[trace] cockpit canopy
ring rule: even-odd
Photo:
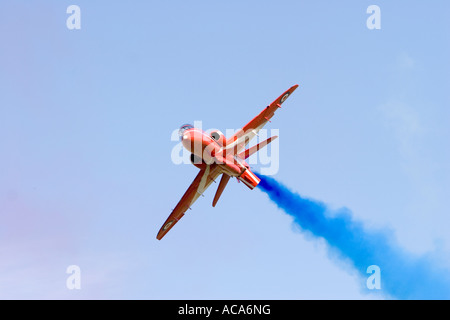
[[[185,124],[181,126],[179,130],[179,136],[181,137],[183,136],[185,131],[190,129],[194,128],[194,126],[190,124]]]

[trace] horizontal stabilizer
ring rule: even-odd
[[[214,208],[217,203],[230,178],[230,176],[224,173],[222,176],[222,177],[215,195],[212,205]]]

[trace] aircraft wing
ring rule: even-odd
[[[198,198],[222,172],[216,163],[211,165],[206,165],[206,167],[200,171],[170,215],[164,223],[157,235],[157,239],[161,240],[165,235],[184,215],[184,214],[192,205]]]
[[[234,149],[233,154],[237,154],[241,152],[254,136],[257,135],[258,131],[265,126],[266,123],[269,122],[278,108],[281,108],[282,103],[297,89],[298,85],[294,85],[286,91],[279,97],[268,106],[264,109],[254,118],[242,128],[237,131],[233,136],[228,139],[226,145],[226,149]]]

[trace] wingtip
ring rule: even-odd
[[[167,230],[163,230],[163,228],[161,228],[157,234],[156,237],[157,240],[161,240],[166,234],[169,231]]]

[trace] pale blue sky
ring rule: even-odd
[[[337,207],[346,206],[369,227],[390,228],[400,244],[412,253],[434,253],[450,266],[450,247],[448,193],[450,189],[449,68],[450,45],[449,4],[443,1],[354,1],[149,1],[119,2],[105,1],[1,1],[0,12],[0,298],[65,298],[212,299],[216,298],[283,299],[316,298],[363,299],[385,297],[360,291],[364,282],[344,264],[331,259],[324,244],[292,231],[291,220],[273,205],[263,193],[231,181],[216,208],[210,208],[215,188],[211,188],[161,242],[154,239],[159,229],[198,171],[193,165],[173,165],[170,156],[175,143],[170,140],[171,132],[184,123],[202,119],[205,128],[240,128],[294,83],[301,86],[267,126],[280,130],[280,171],[275,177],[298,192]],[[82,274],[82,290],[66,290],[66,266],[79,264]],[[73,3],[81,7],[81,30],[66,29],[66,8]],[[367,9],[373,3],[381,7],[381,30],[366,29]]]

